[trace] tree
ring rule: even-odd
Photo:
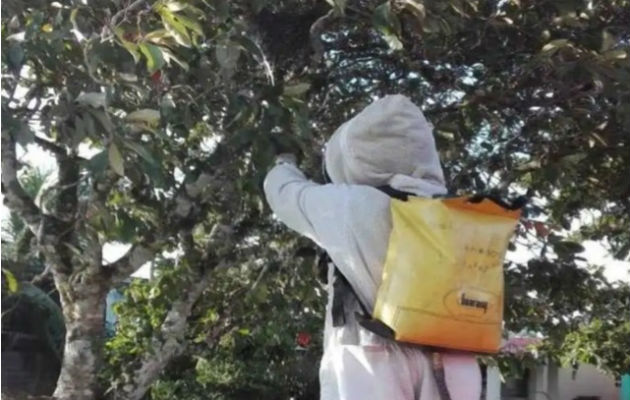
[[[50,373],[41,375],[41,371],[24,371],[34,373],[31,389],[35,391],[46,391],[54,381],[59,370],[65,332],[62,313],[58,299],[54,294],[54,285],[47,275],[46,268],[41,256],[34,252],[35,248],[31,242],[34,237],[32,233],[25,225],[20,217],[14,213],[9,213],[8,218],[2,222],[2,270],[3,274],[2,297],[2,317],[4,345],[2,351],[20,351],[21,342],[20,338],[31,337],[41,344],[41,354],[45,356]],[[21,182],[25,192],[42,204],[46,203],[46,180],[50,175],[40,170],[28,170],[22,177]],[[9,382],[6,386],[11,390],[16,382]]]
[[[145,335],[147,340],[119,377],[116,398],[141,398],[168,364],[186,351],[189,324],[200,316],[194,305],[224,268],[249,264],[258,258],[246,244],[279,232],[261,197],[260,184],[277,151],[289,149],[302,154],[302,166],[316,178],[320,167],[319,149],[331,131],[376,96],[399,91],[415,99],[435,125],[438,144],[451,187],[463,192],[494,190],[503,195],[526,191],[533,199],[527,216],[535,227],[520,232],[540,243],[540,252],[527,263],[510,265],[507,325],[515,331],[525,327],[547,335],[550,354],[560,358],[565,337],[582,329],[605,366],[617,370],[619,355],[583,330],[596,322],[604,294],[623,293],[624,288],[587,273],[579,256],[581,239],[604,240],[618,259],[626,259],[630,250],[629,223],[630,199],[628,136],[630,129],[630,71],[628,65],[630,7],[627,0],[545,2],[452,0],[447,2],[393,1],[331,1],[332,8],[318,1],[243,2],[111,1],[93,5],[32,0],[2,2],[2,189],[8,206],[21,216],[35,237],[60,293],[67,331],[62,370],[55,397],[79,399],[95,398],[104,392],[96,376],[103,364],[103,308],[106,292],[147,261],[176,270],[172,291]],[[58,169],[51,207],[39,207],[22,188],[17,148],[35,144],[54,155]],[[113,263],[103,263],[102,245],[114,241],[130,244],[129,252]],[[291,243],[279,243],[277,251],[285,265],[291,265]],[[606,323],[613,323],[626,314],[628,307],[608,310]],[[587,212],[595,218],[570,231],[571,223]],[[614,340],[627,338],[622,329]]]

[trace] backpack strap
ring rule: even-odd
[[[321,280],[328,283],[328,271],[329,265],[333,269],[332,273],[333,277],[333,295],[331,311],[333,327],[340,327],[346,324],[346,315],[344,306],[349,300],[351,298],[355,297],[362,310],[365,315],[369,315],[366,308],[364,306],[358,299],[348,280],[345,277],[335,265],[327,252],[323,251],[319,254],[318,266]]]
[[[386,186],[381,186],[376,188],[390,197],[393,198],[403,201],[407,201],[410,196],[414,196],[414,194],[407,192],[401,191],[392,187],[388,185]]]

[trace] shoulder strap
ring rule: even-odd
[[[407,192],[401,191],[397,189],[391,188],[393,187],[386,185],[388,186],[381,186],[376,188],[390,197],[393,198],[404,201],[408,200],[409,196],[414,196],[414,194]]]

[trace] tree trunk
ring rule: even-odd
[[[105,301],[108,288],[106,282],[98,276],[89,276],[89,273],[66,276],[55,272],[55,282],[60,294],[62,306],[66,327],[66,337],[61,370],[56,389],[53,396],[60,400],[92,400],[100,397],[100,390],[98,382],[98,374],[102,367],[102,354],[104,335],[104,315]]]

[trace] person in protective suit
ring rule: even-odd
[[[297,167],[291,157],[281,156],[265,178],[264,189],[268,203],[278,219],[297,232],[310,238],[327,252],[334,263],[328,273],[329,300],[326,310],[323,356],[320,367],[321,400],[435,400],[441,398],[433,371],[430,352],[383,338],[359,326],[356,315],[366,308],[372,311],[380,283],[392,225],[390,210],[391,197],[378,188],[386,186],[402,192],[425,197],[446,193],[444,178],[430,125],[418,107],[403,95],[390,95],[376,101],[338,128],[326,144],[324,156],[325,169],[332,183],[322,185],[307,179]],[[446,386],[452,400],[479,400],[481,391],[481,376],[479,367],[473,355],[445,351],[442,356]],[[333,326],[332,311],[335,279],[341,279],[333,272],[336,267],[349,282],[356,296],[345,297],[343,305],[345,320],[344,326]]]

